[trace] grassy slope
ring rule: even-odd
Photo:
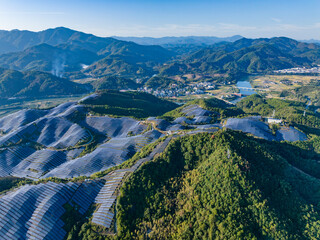
[[[19,178],[10,176],[6,177],[1,177],[0,180],[0,193],[3,193],[11,189],[13,189],[21,185],[22,184],[30,183],[31,181],[32,180],[27,180],[23,178]]]

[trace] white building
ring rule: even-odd
[[[266,118],[266,122],[270,124],[281,124],[282,123],[282,119],[270,118]]]

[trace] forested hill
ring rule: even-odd
[[[67,45],[63,44],[64,45],[52,46],[44,43],[39,45],[33,46],[22,51],[18,52],[4,54],[0,56],[0,65],[4,68],[12,69],[17,70],[25,70],[23,71],[33,70],[51,72],[61,77],[65,72],[77,71],[81,70],[83,64],[88,65],[102,58],[95,53],[78,46]]]
[[[278,118],[285,119],[288,123],[297,127],[303,128],[304,131],[308,133],[315,133],[320,126],[320,120],[318,114],[314,110],[310,109],[306,109],[306,104],[302,102],[292,101],[287,100],[287,101],[274,98],[269,98],[271,99],[261,97],[260,95],[254,94],[243,99],[236,105],[245,112],[249,114],[256,114],[264,116],[271,116],[273,115]]]
[[[1,69],[0,67],[0,98],[17,97],[29,97],[33,98],[50,96],[78,94],[82,94],[87,93],[91,90],[88,86],[72,82],[66,79],[55,76],[49,73],[42,72],[36,71],[32,71],[20,72],[20,71]]]
[[[142,76],[146,75],[151,76],[155,73],[153,67],[166,62],[170,60],[175,54],[174,53],[159,46],[147,46],[139,45],[135,43],[131,42],[118,41],[111,44],[98,52],[99,56],[103,56],[104,58],[94,63],[84,70],[85,73],[95,76],[116,75],[128,76],[133,77],[138,76]]]
[[[318,153],[285,143],[270,142],[249,137],[242,133],[231,131],[221,131],[213,135],[208,133],[189,136],[174,140],[160,157],[155,160],[144,165],[127,180],[122,188],[117,207],[118,238],[123,239],[140,239],[146,236],[150,239],[320,239],[320,218],[318,206],[320,197],[318,190],[320,186],[319,174],[320,166],[319,162],[320,157]]]
[[[96,93],[84,99],[84,100],[80,102],[90,109],[94,114],[103,115],[124,116],[128,116],[136,118],[146,118],[152,116],[158,116],[174,109],[178,107],[178,105],[172,102],[162,99],[156,97],[150,94],[146,93],[129,91],[125,92],[121,92],[114,90],[103,90]]]
[[[249,39],[243,38],[237,41],[230,43],[219,43],[200,50],[192,54],[181,61],[176,62],[166,66],[162,69],[162,73],[165,75],[174,73],[177,74],[193,72],[200,72],[209,74],[216,73],[240,72],[245,73],[263,73],[274,70],[302,66],[310,66],[313,64],[319,63],[320,55],[320,46],[312,43],[304,43],[288,38],[280,37],[282,38],[258,39]]]

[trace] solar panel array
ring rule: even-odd
[[[305,141],[308,139],[307,135],[291,126],[289,127],[282,127],[277,131],[276,135],[276,139],[279,141]]]
[[[66,210],[62,207],[72,196],[78,187],[78,183],[59,184],[50,182],[46,184],[32,185],[23,186],[19,189],[4,196],[0,200],[0,236],[4,239],[12,240],[17,239],[62,239],[66,233],[62,228],[64,224],[60,218]]]
[[[71,121],[75,114],[85,110],[82,106],[75,103],[66,103],[50,110],[25,110],[0,119],[0,177],[11,175],[36,179],[50,177],[71,178],[81,176],[88,176],[96,172],[106,170],[127,160],[137,151],[147,144],[163,136],[159,131],[153,130],[144,133],[146,127],[136,120],[128,118],[86,117],[84,121],[75,123]],[[150,155],[140,160],[130,169],[117,170],[100,180],[87,180],[81,183],[70,182],[66,184],[49,182],[36,185],[25,185],[0,197],[0,239],[55,239],[64,239],[66,233],[63,228],[64,224],[61,218],[65,212],[64,205],[67,203],[75,207],[81,214],[85,214],[93,203],[99,204],[93,215],[92,222],[110,229],[114,216],[113,209],[117,196],[117,190],[126,174],[134,171],[143,163],[151,160],[156,154],[161,153],[168,144],[171,138],[170,137],[158,145]],[[155,122],[158,128],[164,131],[174,131],[184,128],[180,123],[187,121],[191,124],[209,123],[211,119],[207,116],[213,113],[207,111],[196,105],[192,105],[181,110],[188,116],[195,116],[193,120],[182,118],[177,119],[173,124],[161,119],[152,118],[148,120]],[[246,119],[229,119],[226,125],[231,128],[243,130],[264,137],[271,135],[270,130],[260,119],[244,118]],[[92,131],[112,138],[97,147],[94,151],[84,156],[79,157],[85,146],[81,146],[77,149],[67,148],[75,145],[81,141],[90,140]],[[304,137],[298,132],[293,132],[294,129],[286,129],[280,132],[282,138]],[[205,131],[215,131],[210,124],[199,126],[191,126],[196,130],[188,132],[188,134]],[[37,151],[30,142],[19,144],[23,138],[25,142],[30,140],[42,144],[45,148]]]
[[[34,121],[47,114],[48,111],[44,110],[30,109],[25,109],[6,116],[0,119],[0,131],[6,133],[8,133],[22,126]]]
[[[68,120],[61,117],[47,117],[36,121],[32,124],[35,124],[37,128],[37,132],[30,137],[37,142],[48,147],[53,147],[59,149],[63,149],[72,146],[76,145],[76,143],[86,138],[91,137],[87,131],[77,124],[73,123]]]
[[[123,169],[117,170],[109,174],[105,177],[106,181],[104,186],[99,193],[94,202],[99,205],[98,209],[94,212],[92,220],[93,223],[99,225],[103,226],[110,229],[114,216],[114,214],[112,210],[116,200],[118,192],[117,191],[120,187],[124,177],[130,172],[133,172],[140,167],[140,165],[144,163],[153,159],[156,154],[163,152],[171,140],[173,138],[169,137],[165,141],[161,143],[154,149],[150,155],[137,161],[131,168],[127,169]]]
[[[131,137],[125,137],[113,138],[109,141],[99,146],[92,152],[82,157],[66,162],[55,168],[45,175],[44,174],[43,178],[52,177],[67,178],[71,178],[81,176],[89,176],[94,173],[99,171],[103,171],[120,164],[131,157],[135,152],[145,145],[157,139],[162,135],[160,132],[153,130],[140,135],[135,136]]]
[[[129,131],[133,134],[131,135],[137,135],[142,133],[147,127],[146,125],[141,125],[140,122],[134,119],[126,117],[118,118],[112,118],[107,116],[97,117],[93,116],[91,117],[87,117],[84,122],[85,126],[86,126],[100,133],[105,134],[109,137],[113,138],[116,137],[126,137]]]
[[[190,105],[182,109],[182,112],[186,114],[186,116],[209,116],[213,113],[212,112],[204,109],[197,105]]]
[[[11,116],[12,118],[16,118],[18,126],[14,127],[15,120],[7,117],[0,119],[0,129],[3,129],[0,141],[0,176],[6,176],[10,175],[35,179],[50,177],[71,178],[81,176],[88,176],[96,172],[105,170],[121,163],[129,158],[138,150],[145,145],[157,139],[161,136],[160,132],[154,130],[145,133],[147,127],[136,120],[127,117],[119,118],[112,118],[107,116],[101,117],[86,117],[84,121],[71,122],[77,117],[79,113],[87,114],[85,107],[74,103],[64,103],[50,110],[21,111]],[[79,157],[84,148],[86,143],[90,143],[94,137],[94,133],[104,134],[110,138],[91,153],[81,157]],[[77,150],[72,148],[80,143]]]
[[[138,161],[132,168],[128,169],[117,170],[98,180],[87,180],[81,183],[78,182],[60,183],[49,182],[36,185],[25,185],[0,197],[0,233],[1,239],[11,240],[20,239],[53,239],[57,240],[65,238],[66,233],[64,229],[64,223],[61,218],[66,211],[64,205],[67,203],[75,207],[79,213],[85,214],[93,203],[98,204],[98,208],[93,215],[92,222],[110,229],[114,216],[112,209],[117,197],[117,190],[120,186],[123,179],[127,173],[136,170],[142,163],[152,159],[154,155],[162,151],[170,141],[170,137],[161,144],[147,157]]]
[[[126,174],[128,172],[128,168],[124,170],[117,170],[115,171],[111,174],[109,174],[106,182],[104,186],[95,200],[95,203],[100,204],[101,204],[95,212],[94,211],[92,222],[99,225],[103,226],[107,228],[110,228],[114,215],[114,214],[111,209],[116,200],[117,196],[115,195],[115,191],[119,188],[123,178]]]
[[[22,139],[27,138],[32,135],[33,135],[36,130],[36,125],[31,123],[27,125],[20,127],[13,131],[1,137],[0,138],[0,147],[7,147],[16,144]]]
[[[50,110],[23,111],[11,116],[15,118],[18,126],[14,126],[15,120],[4,118],[0,119],[0,130],[2,129],[0,137],[0,176],[6,176],[11,175],[36,179],[50,177],[71,178],[81,176],[88,176],[96,172],[106,170],[113,166],[121,164],[144,146],[163,136],[161,132],[154,130],[145,132],[146,127],[136,120],[128,118],[92,117],[86,117],[84,121],[72,122],[74,115],[86,110],[82,106],[75,103],[66,103]],[[65,212],[64,205],[68,203],[76,208],[79,213],[85,214],[94,202],[99,206],[93,215],[92,222],[110,229],[114,216],[113,209],[117,196],[117,190],[126,174],[134,171],[142,164],[152,159],[155,154],[162,152],[172,138],[168,138],[155,149],[148,157],[141,159],[130,169],[117,170],[107,175],[104,179],[96,180],[87,180],[81,183],[55,183],[51,182],[34,185],[25,185],[0,197],[0,239],[64,239],[66,233],[63,228],[64,224],[61,218]],[[75,149],[71,147],[82,141],[89,141],[93,133],[103,134],[111,138],[97,147],[94,151],[84,156],[79,157],[85,146]],[[182,129],[182,125],[177,122],[173,124],[161,119],[153,119],[157,124],[159,129],[166,131]],[[192,106],[185,110],[186,116],[193,115],[206,116],[210,113],[197,106]],[[36,150],[33,143],[27,142],[31,140],[40,144],[45,148]],[[203,117],[196,120],[207,123],[208,117]],[[19,143],[24,140],[23,144]]]
[[[76,192],[72,198],[70,202],[71,205],[75,205],[81,207],[78,209],[79,213],[84,214],[95,200],[95,199],[104,185],[104,181],[97,181],[93,180],[95,181],[87,181],[83,182]]]
[[[64,224],[61,218],[66,211],[64,205],[67,203],[78,207],[78,211],[83,215],[95,200],[96,196],[104,185],[104,181],[100,180],[92,180],[81,183],[70,182],[65,184],[51,182],[34,185],[26,185],[14,191],[8,193],[0,198],[0,238],[8,240],[23,239],[50,239],[55,240],[64,239],[66,232],[63,228]]]
[[[224,127],[229,128],[235,130],[240,130],[244,132],[250,133],[258,137],[265,138],[263,139],[270,140],[274,140],[275,138],[272,132],[267,124],[261,121],[261,117],[248,117],[240,119],[236,118],[229,118],[226,123]]]
[[[0,177],[4,177],[12,174],[14,167],[18,165],[23,159],[27,158],[36,151],[35,150],[35,149],[29,147],[17,146],[18,147],[14,147],[6,148],[0,152]]]
[[[23,160],[14,168],[13,175],[21,177],[37,178],[41,177],[43,173],[48,172],[58,166],[67,161],[67,157],[65,153],[62,151],[51,150],[47,149],[43,149],[35,152]]]
[[[52,116],[56,116],[62,114],[73,106],[77,105],[76,104],[75,102],[68,102],[66,103],[60,104],[60,105],[50,110],[49,111],[49,112],[45,115],[49,117]]]

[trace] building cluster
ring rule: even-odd
[[[309,68],[303,67],[299,67],[287,69],[278,70],[274,71],[275,73],[296,74],[320,74],[320,65],[319,65],[316,67]]]
[[[182,85],[172,84],[166,88],[158,89],[154,89],[146,87],[142,87],[138,89],[138,91],[145,92],[152,94],[158,97],[176,97],[192,95],[196,95],[205,94],[207,90],[208,91],[216,89],[216,85],[214,83],[208,82],[203,82],[199,83],[195,83],[187,85]]]

